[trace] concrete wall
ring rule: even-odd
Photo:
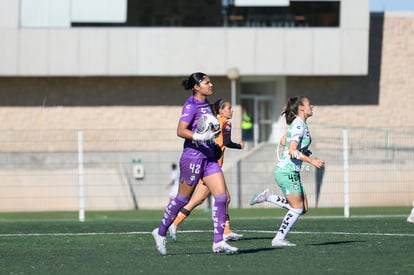
[[[313,123],[333,124],[340,125],[358,126],[379,127],[394,127],[402,129],[414,126],[414,121],[406,118],[409,111],[414,103],[414,95],[413,91],[414,87],[414,48],[410,45],[414,45],[414,13],[386,13],[384,23],[380,69],[379,94],[374,96],[378,96],[378,104],[374,105],[346,106],[317,106],[315,110],[315,117],[311,119]],[[349,87],[351,94],[353,86]]]
[[[414,122],[404,117],[414,101],[413,86],[414,65],[413,58],[413,43],[414,15],[409,13],[399,14],[391,13],[384,16],[380,15],[371,20],[370,44],[372,51],[370,51],[369,74],[365,76],[347,76],[317,77],[293,76],[286,79],[286,96],[304,94],[309,96],[315,105],[315,114],[309,123],[322,124],[376,127],[383,126],[391,127],[414,126]],[[130,116],[132,121],[138,120],[141,116],[140,106],[180,106],[189,94],[184,91],[180,83],[187,75],[180,77],[68,77],[53,78],[49,77],[37,78],[0,77],[0,106],[9,108],[1,108],[2,115],[0,126],[3,129],[26,126],[35,128],[37,124],[23,124],[19,122],[27,115],[32,119],[51,121],[59,120],[61,125],[70,125],[77,128],[90,127],[84,121],[100,121],[103,112],[111,112],[110,108],[84,109],[71,107],[116,106],[129,106],[127,115],[121,112],[111,113],[107,128],[113,127],[110,121],[118,121],[115,116]],[[215,95],[210,99],[213,101],[219,98],[230,98],[230,84],[227,78],[211,76],[215,86]],[[116,124],[116,127],[128,127],[142,124],[134,123],[129,125]],[[175,110],[170,113],[166,110],[167,117],[176,117]],[[61,112],[53,109],[65,110],[63,118],[58,116]],[[83,118],[73,122],[80,112]],[[240,81],[251,81],[248,77],[242,77]],[[105,128],[105,123],[98,124]],[[12,107],[22,107],[18,110]],[[239,114],[235,113],[236,119]]]
[[[18,21],[21,16],[18,1],[1,0],[0,18],[5,17],[0,23],[0,37],[2,41],[0,48],[0,75],[7,76],[168,76],[185,75],[195,70],[205,71],[212,75],[225,76],[228,69],[232,67],[238,67],[242,75],[363,75],[367,74],[369,17],[368,0],[353,0],[341,1],[341,28],[176,28],[21,28]]]

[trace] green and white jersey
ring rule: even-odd
[[[311,136],[309,131],[308,126],[304,121],[297,117],[293,121],[289,126],[286,136],[286,141],[283,153],[277,164],[277,167],[284,168],[285,171],[300,171],[301,169],[302,161],[291,157],[288,153],[289,146],[292,141],[296,141],[298,144],[297,150],[303,153],[307,151],[311,143]]]

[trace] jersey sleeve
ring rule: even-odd
[[[300,120],[296,119],[292,122],[291,133],[290,141],[295,141],[299,144],[303,136],[305,126],[304,128],[304,126],[301,122]]]
[[[223,123],[222,129],[223,141],[223,145],[229,148],[237,149],[241,149],[241,145],[237,143],[234,143],[231,139],[231,130],[232,126],[230,121],[227,121]]]
[[[197,112],[197,108],[196,104],[187,103],[183,106],[180,118],[180,122],[181,121],[188,123],[191,130],[193,131],[195,130],[193,126],[194,122]]]

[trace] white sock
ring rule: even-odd
[[[298,219],[301,214],[303,213],[303,209],[299,209],[291,208],[285,216],[280,227],[278,232],[277,233],[275,238],[278,239],[285,239],[287,235],[295,223]]]
[[[270,202],[278,206],[286,209],[291,210],[292,208],[285,197],[282,197],[278,195],[273,194],[269,196],[266,201]]]

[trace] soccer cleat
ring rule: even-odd
[[[233,247],[228,244],[227,244],[224,240],[217,243],[213,243],[212,249],[214,253],[218,253],[222,252],[226,254],[234,254],[238,253],[238,248],[234,247]]]
[[[296,246],[296,244],[294,244],[285,239],[278,239],[274,238],[271,243],[273,247],[274,246],[276,247],[283,246]]]
[[[159,252],[161,255],[165,255],[167,254],[166,247],[166,238],[158,234],[158,228],[155,228],[152,232],[153,237],[156,243],[156,247]]]
[[[243,238],[243,234],[238,234],[234,232],[231,231],[227,234],[223,234],[223,238],[225,242],[232,240],[232,241],[236,241],[241,239]]]
[[[265,202],[267,199],[271,194],[269,189],[267,189],[261,192],[256,194],[250,199],[249,204],[252,205],[259,203]]]
[[[175,242],[177,239],[177,235],[176,237],[177,231],[177,226],[173,224],[172,223],[168,229],[169,233],[169,234],[173,241]]]

